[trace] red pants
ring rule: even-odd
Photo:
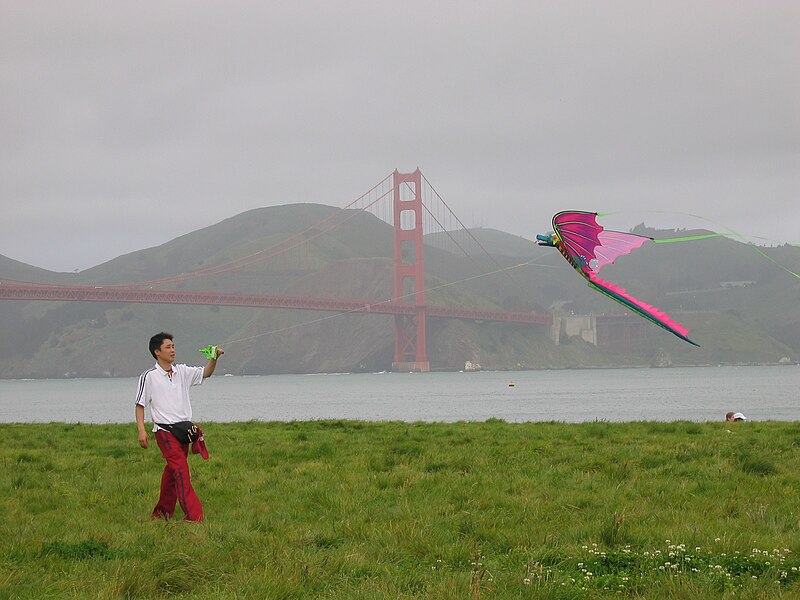
[[[152,513],[153,518],[171,519],[174,514],[177,501],[184,513],[184,520],[197,521],[203,521],[203,510],[202,505],[191,483],[187,459],[189,444],[180,444],[172,434],[160,428],[155,435],[157,443],[167,464],[163,472],[162,476],[159,500]]]

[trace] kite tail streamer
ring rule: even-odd
[[[654,243],[666,243],[691,241],[715,237],[734,237],[738,238],[744,242],[749,238],[762,240],[767,242],[782,243],[776,240],[768,238],[756,236],[748,236],[736,231],[729,227],[702,216],[691,213],[686,213],[670,211],[647,211],[650,212],[668,214],[680,214],[693,217],[699,219],[726,229],[730,233],[716,233],[676,238],[658,239],[653,239]],[[759,255],[794,277],[800,279],[800,275],[779,262],[769,255],[756,245],[750,244],[746,244],[750,247]],[[600,216],[606,216],[620,214],[624,214],[620,212],[609,212],[607,213],[596,213]],[[800,247],[800,244],[790,243],[786,245],[794,247]]]
[[[753,244],[746,244],[751,248],[758,254],[765,258],[783,270],[796,278],[800,279],[800,275],[799,275],[770,256],[760,248]],[[728,229],[741,239],[744,240],[746,236],[729,228]],[[792,244],[793,246],[797,245]]]
[[[675,238],[655,239],[651,240],[655,243],[667,243],[682,242],[693,241],[710,238],[719,237],[727,237],[731,235],[726,233],[710,233],[712,234],[707,234]]]
[[[800,275],[791,270],[783,265],[767,254],[760,248],[754,245],[750,245],[751,248],[763,257],[771,262],[786,272],[798,279],[800,279]]]

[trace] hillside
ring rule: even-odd
[[[677,244],[650,244],[602,272],[645,301],[653,302],[688,325],[701,348],[692,347],[655,327],[646,327],[643,337],[627,349],[597,348],[575,337],[554,345],[545,331],[520,326],[430,319],[428,325],[428,355],[433,369],[460,369],[468,359],[489,368],[511,369],[649,365],[657,353],[667,353],[675,364],[770,363],[800,355],[800,282],[748,245],[724,237]],[[394,340],[393,317],[228,307],[2,301],[0,305],[0,377],[127,376],[138,374],[152,362],[145,345],[150,335],[162,329],[176,333],[180,361],[200,362],[194,349],[215,341],[228,349],[222,370],[236,374],[249,374],[386,370],[391,366]],[[368,214],[344,213],[352,218],[345,225],[325,233],[328,224],[342,217],[338,208],[306,203],[252,210],[156,247],[124,255],[80,273],[53,273],[0,256],[0,277],[41,282],[101,285],[147,281],[215,267],[223,271],[213,276],[184,277],[161,288],[283,295],[352,298],[379,301],[392,298],[392,227]],[[427,302],[435,304],[498,309],[547,311],[554,305],[573,313],[621,313],[621,307],[589,289],[555,251],[500,231],[479,229],[450,236],[430,236],[425,250]],[[760,250],[795,272],[800,271],[800,248],[788,246]],[[690,235],[690,232],[647,232],[657,238]],[[232,269],[232,261],[247,256],[245,269]],[[276,257],[279,244],[298,247]],[[327,226],[313,226],[330,218]]]

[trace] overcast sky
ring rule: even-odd
[[[713,227],[684,213],[692,213],[746,233],[800,243],[800,2],[641,2],[524,2],[184,1],[154,2],[1,0],[0,11],[0,254],[51,270],[85,269],[124,253],[150,247],[253,208],[299,202],[345,206],[395,169],[412,172],[417,166],[466,225],[478,224],[529,237],[549,229],[552,214],[564,208],[622,212],[605,222],[620,230],[641,222],[660,227]]]

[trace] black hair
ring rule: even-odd
[[[152,356],[156,359],[155,351],[161,348],[162,343],[163,344],[164,339],[173,340],[173,335],[169,333],[164,332],[160,332],[152,337],[149,342],[149,349]]]

